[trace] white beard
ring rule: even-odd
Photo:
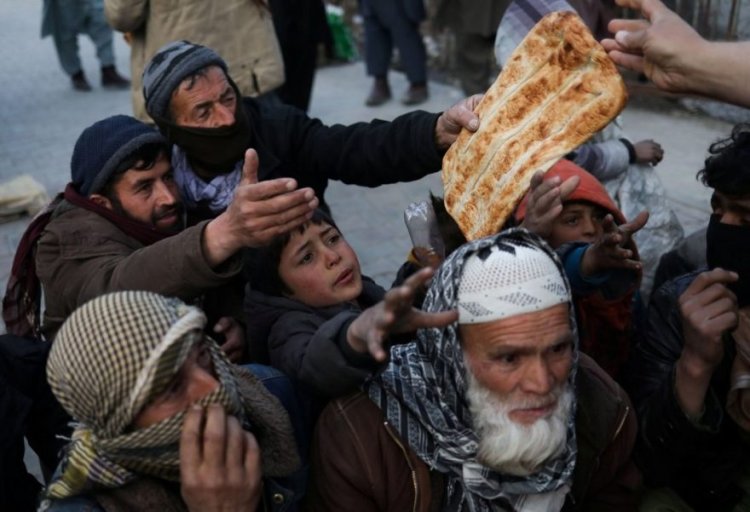
[[[542,400],[525,398],[520,400],[504,399],[478,383],[467,367],[468,385],[467,398],[475,429],[479,439],[479,449],[477,455],[479,462],[494,470],[516,476],[527,476],[538,470],[546,462],[562,454],[567,443],[568,423],[574,396],[571,386],[567,383],[557,388]],[[508,416],[513,409],[542,406],[549,403],[557,398],[556,408],[550,416],[540,419],[529,425],[518,424]]]

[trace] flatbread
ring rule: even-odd
[[[605,126],[625,107],[627,96],[625,85],[614,64],[577,15],[571,12],[553,12],[541,19],[517,48],[498,77],[475,110],[481,121],[479,130],[474,134],[464,129],[444,156],[442,177],[444,186],[446,207],[469,241],[498,232],[528,189],[532,174],[538,170],[546,171],[557,161]]]

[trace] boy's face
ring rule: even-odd
[[[282,251],[279,266],[279,275],[291,293],[286,295],[312,307],[324,307],[342,303],[356,299],[362,291],[362,283],[359,264],[356,254],[337,229],[326,223],[317,224],[309,223],[302,233],[294,231],[288,243]]]
[[[580,242],[593,243],[602,233],[602,221],[608,212],[602,207],[586,201],[571,201],[564,203],[562,213],[555,219],[548,241],[549,245],[555,249],[565,243],[572,242]]]

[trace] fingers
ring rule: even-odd
[[[212,404],[207,407],[205,426],[203,433],[203,463],[211,467],[223,467],[226,460],[227,442],[226,434],[227,416],[222,405]]]
[[[213,327],[213,331],[216,333],[223,333],[233,325],[235,321],[232,317],[221,317]]]
[[[652,25],[649,21],[642,19],[612,19],[607,26],[610,33],[614,34],[620,31],[636,32],[637,31],[645,30]]]
[[[194,405],[188,409],[184,420],[180,438],[180,449],[179,447],[180,458],[181,476],[183,479],[187,477],[186,469],[197,467],[202,458],[202,427],[204,416],[204,410],[202,406]]]
[[[226,419],[226,464],[228,468],[240,468],[244,466],[244,462],[246,451],[246,446],[245,433],[238,419],[229,415]]]
[[[580,176],[572,176],[566,180],[561,184],[559,188],[560,200],[564,202],[571,193],[576,189],[580,181]]]
[[[645,60],[643,56],[627,53],[617,50],[609,51],[609,56],[616,65],[632,70],[639,73],[643,73],[645,69]]]
[[[243,464],[246,471],[249,475],[257,475],[258,480],[260,480],[260,471],[261,465],[260,448],[254,435],[249,432],[244,432],[244,445],[245,447]]]
[[[737,273],[719,268],[715,268],[715,269],[699,274],[688,287],[683,294],[683,296],[695,296],[708,289],[716,284],[726,285],[736,281],[739,278]]]
[[[412,321],[412,325],[413,329],[428,328],[434,328],[445,327],[458,320],[458,311],[454,310],[432,313],[426,313],[415,309],[416,312]]]
[[[249,149],[245,152],[245,156],[242,169],[242,176],[240,181],[240,185],[250,185],[259,183],[257,174],[259,166],[259,161],[257,153],[254,149]]]
[[[259,201],[272,198],[281,195],[286,194],[296,189],[297,185],[296,180],[289,178],[279,178],[277,179],[267,180],[260,183],[245,183],[243,188],[237,190],[242,194],[243,199],[251,201]],[[303,194],[311,189],[303,189],[297,192]]]
[[[649,217],[649,211],[642,211],[633,220],[628,223],[622,225],[620,229],[629,237],[642,229],[647,224]]]
[[[615,41],[627,51],[632,51],[634,50],[641,51],[644,46],[648,35],[646,30],[626,31],[628,30],[620,30],[615,33]]]

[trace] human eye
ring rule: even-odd
[[[314,256],[312,252],[305,252],[301,257],[298,262],[299,265],[306,265],[312,263]]]
[[[575,226],[577,225],[579,221],[579,217],[576,215],[570,215],[562,218],[563,225],[564,224],[568,226]]]
[[[165,174],[163,178],[165,182],[166,181],[170,182],[174,181],[174,172],[170,170],[170,171]]]
[[[571,350],[572,346],[572,342],[568,340],[561,342],[556,344],[551,347],[550,352],[554,355],[565,355]]]
[[[334,245],[340,241],[342,237],[339,233],[334,233],[328,237],[327,241],[328,245]]]
[[[504,367],[509,368],[515,367],[520,361],[520,356],[515,353],[503,353],[495,356],[494,361]]]

